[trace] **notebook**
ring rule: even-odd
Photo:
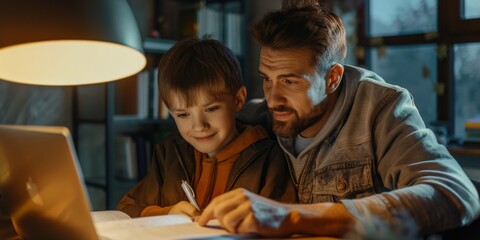
[[[113,239],[197,239],[228,236],[229,239],[251,237],[251,235],[233,235],[221,228],[218,222],[209,223],[210,227],[201,227],[189,218],[183,215],[170,215],[129,219],[129,216],[118,211],[108,211],[90,212],[89,199],[83,183],[83,176],[76,155],[69,130],[65,127],[43,126],[0,125],[0,203],[10,216],[17,232],[24,239],[71,239],[78,240]]]
[[[0,194],[2,198],[2,203],[10,216],[17,232],[23,239],[98,239],[95,230],[90,214],[90,208],[81,173],[73,146],[69,130],[65,127],[41,126],[0,125]]]

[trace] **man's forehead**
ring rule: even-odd
[[[280,50],[273,50],[269,48],[262,48],[260,54],[260,58],[259,71],[264,73],[268,71],[286,71],[282,74],[302,74],[308,71],[314,67],[311,60],[311,53],[310,53],[304,49]]]
[[[311,60],[313,59],[312,54],[308,49],[300,48],[291,49],[283,50],[275,50],[267,47],[263,47],[260,52],[260,61],[266,63],[266,64],[270,63],[283,62],[287,62],[291,61],[306,64],[310,64],[314,63]]]

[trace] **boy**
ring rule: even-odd
[[[158,79],[160,96],[167,106],[177,126],[179,133],[162,141],[156,146],[155,155],[148,175],[123,197],[117,208],[133,217],[181,213],[192,217],[201,214],[188,200],[181,186],[182,180],[187,181],[192,187],[201,210],[216,196],[235,188],[243,188],[269,198],[285,202],[296,202],[296,195],[289,173],[288,167],[282,151],[268,135],[262,127],[243,125],[235,122],[235,114],[241,110],[246,100],[246,88],[242,85],[240,65],[230,50],[217,41],[210,39],[186,39],[179,42],[163,56],[160,62]]]

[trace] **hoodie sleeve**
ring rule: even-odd
[[[160,193],[160,187],[163,182],[163,177],[161,173],[159,165],[162,161],[161,150],[160,146],[157,145],[153,159],[148,174],[129,191],[127,193],[120,201],[117,207],[117,209],[126,213],[132,217],[140,217],[145,209],[150,210],[155,206],[157,212],[161,212],[156,208],[160,208],[158,205]]]

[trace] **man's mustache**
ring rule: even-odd
[[[284,105],[280,105],[275,107],[269,108],[270,112],[296,112],[295,109],[292,108],[288,106]]]

